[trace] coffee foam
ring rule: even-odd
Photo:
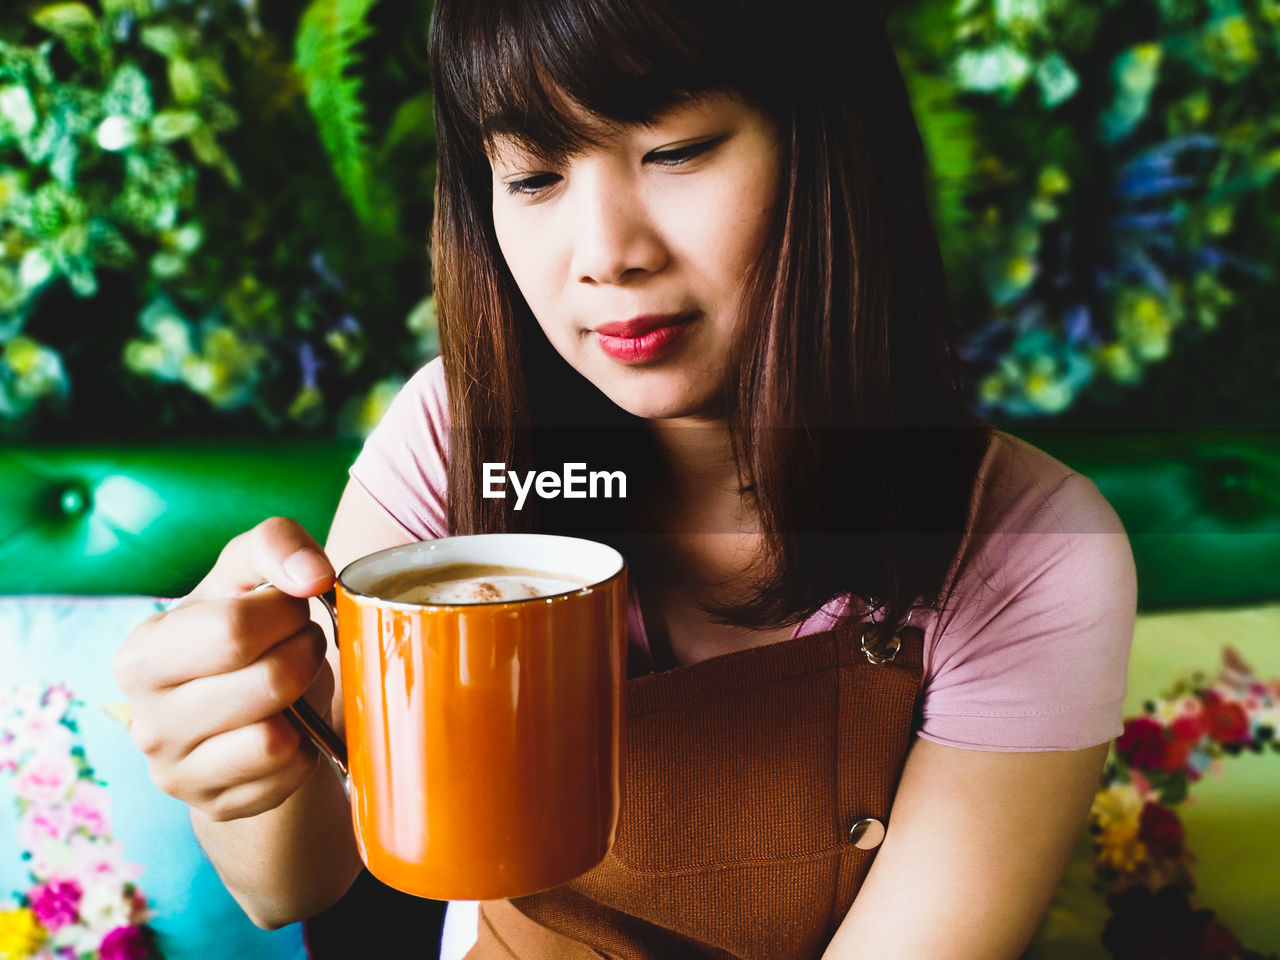
[[[565,593],[582,587],[582,582],[555,578],[520,575],[495,575],[415,584],[403,590],[396,599],[413,603],[440,604],[462,604],[516,601]]]

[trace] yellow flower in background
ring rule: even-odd
[[[1219,20],[1211,35],[1211,43],[1228,58],[1241,65],[1255,64],[1258,58],[1258,51],[1254,42],[1253,31],[1246,17],[1238,13]]]
[[[1104,830],[1122,826],[1126,828],[1131,825],[1136,830],[1144,800],[1132,783],[1116,783],[1096,793],[1090,811],[1090,818]]]
[[[1007,264],[1006,271],[1006,281],[1010,286],[1021,289],[1026,287],[1034,280],[1038,270],[1037,263],[1033,258],[1025,256],[1018,256],[1010,259]]]
[[[1148,852],[1145,845],[1138,839],[1139,824],[1135,821],[1131,824],[1118,825],[1104,832],[1095,842],[1097,845],[1096,864],[1101,867],[1109,867],[1123,873],[1131,873],[1148,860]]]
[[[1098,366],[1106,371],[1115,380],[1121,382],[1136,382],[1140,377],[1141,370],[1140,366],[1134,359],[1129,349],[1124,343],[1113,342],[1100,347],[1095,354],[1095,361]]]
[[[1129,292],[1120,299],[1118,320],[1116,326],[1120,338],[1138,358],[1148,361],[1163,359],[1169,352],[1171,332],[1177,324],[1177,318],[1168,303],[1150,291]]]
[[[375,383],[366,395],[349,404],[343,413],[341,428],[342,435],[360,438],[367,437],[380,420],[404,383],[403,379],[388,377]]]
[[[46,931],[36,920],[32,910],[25,908],[0,912],[0,960],[22,960],[33,955],[43,942],[46,936]]]
[[[6,391],[0,392],[0,410],[24,409],[40,398],[64,392],[66,387],[66,377],[61,358],[56,352],[28,337],[19,335],[0,346],[0,368],[7,367],[12,377]]]
[[[1217,236],[1225,235],[1231,231],[1234,221],[1234,209],[1231,205],[1221,204],[1210,209],[1207,213],[1205,219],[1205,226],[1210,233]]]
[[[1057,377],[1054,370],[1042,368],[1049,365],[1036,364],[1026,378],[1024,385],[1024,392],[1027,398],[1037,409],[1051,413],[1060,411],[1069,406],[1074,396],[1073,392],[1067,384]],[[1051,358],[1043,358],[1049,360],[1052,364]]]
[[[1163,58],[1163,50],[1159,43],[1145,43],[1132,47],[1124,64],[1120,77],[1122,85],[1128,89],[1147,90],[1154,86],[1156,74]]]
[[[29,377],[38,372],[47,350],[32,339],[23,336],[19,336],[10,341],[6,346],[3,359],[18,377]]]
[[[1263,155],[1254,163],[1255,175],[1258,179],[1266,179],[1280,171],[1280,149],[1274,149]]]
[[[7,167],[0,169],[0,211],[14,203],[22,194],[22,185],[17,171]]]
[[[1070,180],[1066,173],[1057,164],[1052,164],[1042,169],[1039,180],[1039,192],[1045,195],[1052,196],[1066,192],[1070,187]]]
[[[979,385],[978,392],[983,402],[989,404],[994,403],[1004,397],[1007,387],[1007,382],[1004,376],[999,373],[992,373],[983,379]]]
[[[1116,783],[1096,793],[1090,812],[1091,821],[1102,831],[1095,841],[1095,861],[1098,867],[1109,867],[1122,872],[1131,872],[1148,859],[1148,850],[1139,839],[1140,815],[1144,802],[1137,790],[1131,783]]]
[[[243,340],[234,329],[224,326],[211,326],[204,332],[202,353],[185,358],[182,364],[182,378],[191,389],[206,396],[217,407],[231,407],[246,401],[257,378],[259,365],[266,359],[266,352],[259,344]]]
[[[1176,134],[1202,126],[1210,118],[1212,105],[1208,89],[1200,89],[1177,101],[1168,108],[1167,116],[1171,133]]]

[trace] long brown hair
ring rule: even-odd
[[[632,487],[652,477],[654,450],[643,422],[619,409],[551,349],[507,269],[494,235],[487,145],[497,133],[517,137],[538,154],[554,161],[591,142],[592,134],[560,108],[566,97],[594,117],[621,123],[647,122],[681,101],[711,90],[730,91],[766,111],[782,135],[783,175],[771,234],[746,282],[740,337],[725,398],[744,494],[753,498],[764,536],[766,567],[744,603],[701,602],[718,620],[756,628],[794,622],[846,592],[885,609],[885,624],[900,625],[913,605],[936,605],[955,568],[978,470],[992,430],[968,410],[936,236],[927,209],[923,149],[902,78],[878,15],[856,3],[837,12],[817,0],[789,4],[783,13],[758,0],[437,0],[430,30],[438,144],[434,271],[453,439],[449,467],[448,516],[453,533],[540,529],[626,542],[629,519],[621,502],[546,500],[516,512],[513,500],[481,497],[481,464],[496,461],[521,471],[581,460],[627,472]]]

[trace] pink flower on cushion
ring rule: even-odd
[[[60,749],[46,749],[41,751],[21,768],[14,781],[14,792],[18,798],[33,803],[48,803],[60,800],[65,796],[78,777],[78,771],[67,751]]]
[[[8,771],[16,771],[19,757],[18,742],[17,738],[9,731],[2,731],[0,735],[0,773]]]
[[[27,861],[28,870],[35,879],[44,880],[55,877],[80,879],[75,868],[74,859],[65,841],[56,841],[48,839],[41,839],[38,844],[27,849],[31,859]]]
[[[60,721],[73,701],[72,692],[63,684],[59,683],[52,686],[46,690],[42,699],[42,712],[56,721]]]
[[[24,850],[33,850],[46,840],[60,843],[66,840],[74,828],[71,811],[61,804],[31,804],[23,814],[18,825],[17,831],[19,842]]]
[[[81,778],[74,786],[70,811],[74,828],[84,827],[91,836],[104,836],[110,833],[110,824],[108,819],[109,803],[109,792],[101,785]]]
[[[151,951],[145,933],[136,926],[123,926],[112,930],[103,940],[100,949],[101,960],[145,960]]]
[[[25,752],[41,754],[69,754],[75,744],[73,732],[57,718],[44,713],[35,713],[22,717],[10,727],[16,739],[14,746],[20,759]]]
[[[54,880],[37,886],[29,893],[30,908],[38,921],[49,931],[55,931],[77,919],[79,905],[82,895],[81,887],[76,881]]]
[[[87,888],[101,884],[107,880],[121,884],[135,881],[144,872],[141,866],[125,860],[123,843],[105,838],[92,838],[80,833],[74,833],[67,842],[66,846],[73,862],[72,873]]]

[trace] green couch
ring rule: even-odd
[[[322,541],[356,449],[351,444],[290,442],[150,447],[63,447],[32,445],[0,449],[0,588],[0,606],[20,603],[29,623],[34,605],[119,597],[177,597],[191,589],[228,538],[272,514],[292,515]],[[1078,430],[1043,428],[1016,432],[1093,479],[1117,510],[1131,538],[1138,570],[1140,614],[1131,658],[1126,717],[1135,716],[1176,678],[1196,669],[1212,675],[1219,669],[1224,645],[1231,644],[1264,680],[1280,676],[1280,431],[1265,429]],[[1280,949],[1280,833],[1275,812],[1280,803],[1280,753],[1236,756],[1195,785],[1191,802],[1178,808],[1196,858],[1197,896],[1248,946],[1266,953]],[[1094,888],[1090,835],[1087,830],[1027,958],[1107,957],[1099,937],[1109,910]],[[334,938],[360,914],[350,910],[311,926]],[[388,901],[364,879],[351,898],[371,911]],[[83,641],[104,665],[119,636]],[[157,793],[139,785],[123,803],[153,802]],[[181,924],[170,930],[170,954],[178,956]],[[31,653],[41,638],[8,638]],[[0,862],[0,899],[10,894]],[[9,849],[0,833],[0,860]],[[279,955],[297,955],[295,942]]]

